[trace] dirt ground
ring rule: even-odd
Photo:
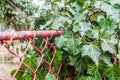
[[[10,53],[4,46],[0,52],[0,80],[9,80],[11,76],[10,75],[11,71],[17,68],[19,61],[20,60],[13,55],[11,54]],[[15,52],[18,47],[20,50],[20,42],[17,42],[16,40],[16,45],[12,48],[15,49]],[[19,44],[19,45],[18,46],[18,44]]]
[[[0,80],[9,80],[11,76],[10,75],[11,71],[17,68],[17,65],[16,64],[6,63],[0,63]]]

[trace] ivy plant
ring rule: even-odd
[[[9,27],[13,27],[18,30],[22,30],[23,26],[27,25],[27,29],[36,30],[63,30],[65,34],[59,37],[58,37],[53,40],[55,43],[57,47],[57,53],[56,58],[53,63],[53,67],[57,70],[60,63],[61,61],[63,65],[59,75],[59,79],[64,80],[62,79],[69,80],[119,80],[120,78],[120,24],[120,0],[45,0],[45,4],[46,5],[41,8],[38,7],[34,5],[29,1],[31,0],[10,0],[12,1],[8,2],[9,0],[0,1],[0,2],[0,13],[2,17],[3,22]],[[25,62],[32,67],[36,67],[36,64],[33,65],[32,62],[37,60],[37,57],[32,55],[32,56],[25,59]],[[40,80],[44,80],[45,75],[46,73],[45,68],[47,67],[43,67],[37,74],[38,75]],[[30,74],[28,70],[28,74],[24,75],[22,75],[23,76],[23,80],[31,80],[31,72]],[[51,79],[49,80],[55,80],[54,74],[50,74],[49,78]],[[50,55],[46,54],[45,56],[49,61]],[[21,72],[16,76],[19,77],[23,73]],[[40,41],[36,40],[36,45],[38,45],[37,43],[40,43]],[[36,13],[38,16],[34,16]],[[44,75],[41,78],[40,75]],[[25,26],[23,29],[26,30]],[[24,66],[22,69],[23,69],[24,72]]]

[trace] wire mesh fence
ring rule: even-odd
[[[10,79],[11,80],[15,80],[15,79],[17,75],[21,69],[23,67],[27,69],[31,72],[32,76],[32,80],[41,80],[37,77],[37,73],[41,67],[41,66],[43,63],[45,67],[46,65],[47,70],[46,70],[47,72],[45,78],[45,80],[48,80],[48,75],[51,73],[55,75],[56,79],[57,80],[59,80],[59,77],[58,77],[62,64],[60,64],[58,71],[54,70],[54,68],[52,68],[52,64],[55,58],[56,52],[56,47],[54,43],[52,42],[51,41],[53,37],[58,36],[63,34],[63,31],[56,31],[50,30],[52,31],[26,31],[10,32],[11,33],[7,32],[0,32],[0,53],[2,50],[4,46],[12,55],[13,55],[17,58],[19,59],[19,63],[17,68],[12,75]],[[31,47],[34,48],[35,51],[37,51],[39,58],[37,61],[38,62],[35,68],[33,68],[26,63],[25,61],[26,57],[28,54],[28,52]],[[22,48],[22,54],[20,54],[15,50],[14,49],[12,45],[13,45],[13,40],[21,40],[25,41],[24,43],[26,44],[24,48],[23,50]],[[52,53],[50,60],[46,59],[45,57],[45,53],[48,48],[49,50],[47,51],[52,51],[53,55]],[[39,41],[41,42],[39,44],[37,41],[37,44],[35,43],[36,39]],[[24,75],[27,73],[22,74]],[[35,63],[37,62],[32,62]],[[2,54],[1,52],[0,54]],[[2,80],[1,78],[0,80]]]

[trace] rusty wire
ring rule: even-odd
[[[40,32],[38,36],[38,31],[37,33],[33,32],[32,31],[32,35],[31,32],[27,32],[26,31],[27,35],[25,34],[24,36],[22,31],[22,33],[18,32],[18,33],[5,34],[4,32],[4,34],[0,34],[0,42],[1,46],[0,47],[0,52],[4,46],[12,55],[13,55],[19,59],[19,63],[17,68],[13,75],[11,76],[10,80],[14,80],[17,74],[20,70],[22,66],[23,66],[31,71],[33,78],[33,80],[39,80],[36,75],[36,74],[42,63],[42,62],[45,63],[46,67],[47,65],[48,71],[46,75],[45,80],[47,80],[49,73],[51,73],[55,75],[56,79],[57,80],[59,80],[58,74],[59,75],[62,64],[60,64],[60,67],[57,72],[52,68],[52,64],[54,59],[55,59],[56,51],[56,46],[52,43],[50,41],[52,38],[54,36],[63,34],[62,30],[61,32],[59,31],[60,32],[55,31],[51,32],[53,31],[41,31],[41,34]],[[38,53],[39,51],[39,62],[36,68],[34,69],[33,69],[27,65],[24,61],[24,57],[27,55],[27,52],[29,49],[31,45]],[[12,49],[11,43],[12,43],[14,39],[22,39],[22,38],[27,41],[27,45],[22,54],[23,55],[20,55],[15,51]],[[49,45],[49,48],[53,50],[53,54],[51,60],[52,61],[47,61],[44,56],[44,52]],[[34,43],[34,39],[37,37],[39,37],[42,36],[44,45],[42,49],[38,48]],[[21,34],[23,35],[21,36],[20,34]],[[9,39],[9,43],[8,41]],[[1,78],[0,80],[2,80]]]

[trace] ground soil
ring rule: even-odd
[[[17,68],[17,65],[16,64],[8,63],[0,63],[0,80],[9,80],[11,76],[10,75],[11,71]]]

